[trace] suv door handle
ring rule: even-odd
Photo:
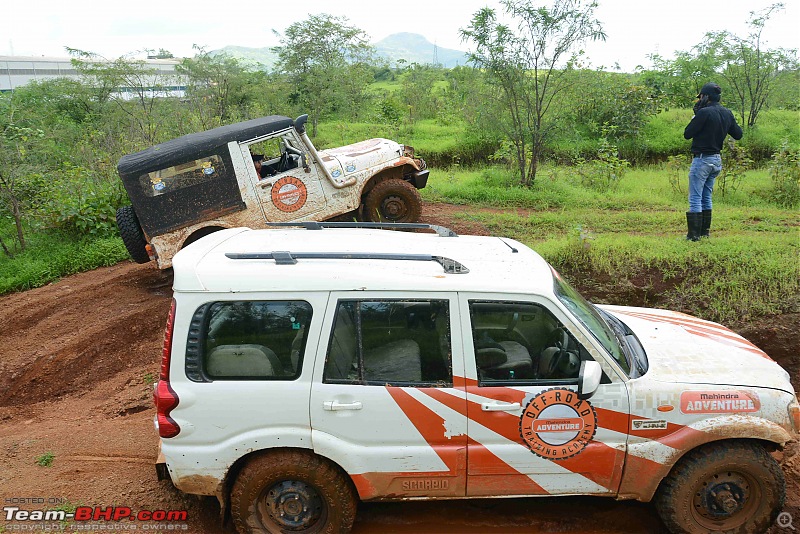
[[[337,401],[323,401],[323,409],[327,411],[352,410],[358,410],[362,409],[362,404],[359,400],[351,403],[340,403]]]
[[[515,411],[521,409],[521,403],[506,403],[497,402],[493,403],[485,403],[481,404],[482,411],[509,411],[507,412]]]

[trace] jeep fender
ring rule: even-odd
[[[712,442],[731,439],[750,439],[769,443],[781,448],[793,437],[790,432],[776,423],[759,417],[741,414],[731,414],[702,420],[659,439],[629,445],[617,499],[634,499],[647,502],[651,500],[660,483],[683,456],[699,446]]]

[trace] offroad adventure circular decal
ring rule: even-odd
[[[307,190],[305,184],[300,180],[294,177],[288,176],[280,179],[273,184],[271,191],[271,196],[273,204],[280,210],[286,212],[293,212],[302,208],[306,202],[307,196]]]
[[[543,458],[553,460],[565,459],[580,453],[595,435],[597,427],[597,416],[594,408],[588,401],[579,399],[576,392],[561,387],[544,391],[533,398],[524,409],[520,421],[520,432],[522,438],[532,452]]]

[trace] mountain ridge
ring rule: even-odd
[[[377,56],[387,60],[392,67],[396,67],[401,59],[407,64],[436,64],[446,68],[452,68],[459,65],[467,65],[468,55],[463,51],[439,47],[420,34],[405,32],[400,32],[388,36],[372,44],[376,51]],[[225,53],[241,61],[250,67],[272,70],[277,62],[277,54],[273,53],[270,47],[256,48],[228,45],[221,49],[210,51],[211,54]]]

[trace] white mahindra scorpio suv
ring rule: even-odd
[[[174,298],[167,325],[160,376],[155,390],[156,426],[162,442],[158,470],[184,492],[216,496],[240,532],[345,532],[352,526],[358,500],[523,496],[594,495],[653,502],[671,532],[761,532],[770,526],[784,505],[783,472],[770,453],[798,435],[800,409],[788,374],[762,351],[722,325],[666,310],[594,305],[586,301],[533,250],[511,239],[457,235],[439,226],[432,235],[363,227],[389,224],[306,223],[304,227],[255,230],[236,228],[218,231],[181,250],[174,258]]]

